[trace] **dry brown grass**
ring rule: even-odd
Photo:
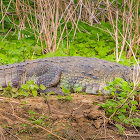
[[[133,56],[136,61],[136,57],[140,44],[140,16],[139,12],[140,4],[140,0],[124,0],[122,5],[116,0],[112,1],[108,0],[94,0],[96,1],[88,0],[78,0],[75,3],[74,0],[65,0],[67,1],[54,0],[9,0],[6,7],[3,3],[7,1],[1,0],[1,12],[2,18],[0,22],[2,25],[2,29],[4,29],[4,18],[7,17],[12,24],[16,31],[18,30],[18,39],[24,38],[24,34],[20,31],[25,30],[27,25],[33,30],[32,35],[33,33],[37,40],[41,42],[42,51],[43,55],[44,53],[43,43],[45,42],[45,53],[57,50],[60,44],[64,38],[67,38],[67,48],[69,51],[69,35],[72,30],[74,30],[73,40],[77,31],[80,31],[78,27],[78,21],[82,21],[90,25],[90,26],[94,26],[94,24],[101,24],[100,20],[105,22],[108,21],[112,25],[112,29],[106,29],[111,35],[116,43],[116,48],[115,53],[117,62],[120,61],[121,56],[124,51],[126,52],[126,56],[129,60]],[[70,32],[68,29],[67,25],[70,21],[72,25]],[[60,31],[61,35],[62,36],[58,36],[58,31]],[[19,20],[18,24],[14,21]],[[119,27],[120,24],[122,24],[122,28]],[[66,37],[63,33],[67,33]]]

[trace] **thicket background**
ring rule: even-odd
[[[139,64],[140,48],[140,0],[1,0],[0,3],[0,65],[7,64],[41,58],[56,56],[78,56],[93,57],[118,62],[125,65],[131,65],[135,63]],[[130,136],[139,136],[137,127],[140,126],[139,110],[140,106],[140,101],[139,88],[137,93],[137,88],[139,85],[139,73],[134,74],[133,83],[129,83],[117,77],[114,81],[109,83],[109,86],[105,89],[112,92],[106,102],[99,105],[104,108],[107,119],[104,118],[105,138],[106,140],[106,122],[110,121],[115,126],[128,137],[125,130],[125,126],[128,127],[130,133],[130,126],[133,126],[135,133],[131,130]],[[3,90],[0,94],[9,97],[13,97],[20,98],[31,96],[37,97],[38,93],[36,89],[40,88],[36,85],[33,85],[34,81],[28,81],[26,85],[22,85],[20,89],[16,89],[9,86]],[[31,124],[31,130],[33,129],[32,125],[36,124],[45,130],[50,130],[50,126],[54,128],[47,119],[45,123],[46,116],[39,116],[40,114],[35,110],[37,112],[31,111],[27,112],[29,115],[22,113],[23,117],[28,118],[30,122],[27,124]],[[16,122],[13,126],[20,130],[13,134],[28,132],[28,127],[26,123],[24,126],[19,127]],[[58,98],[64,100],[72,100],[72,98],[69,94],[70,90],[63,88],[62,89],[66,95]],[[47,104],[49,109],[48,101],[50,93],[44,96]],[[13,111],[12,115],[16,112],[10,102]],[[100,101],[104,102],[104,98],[99,97]],[[4,113],[7,108],[7,104],[4,108]],[[8,99],[7,102],[11,101],[12,98]],[[1,98],[2,101],[6,101],[5,99]],[[93,134],[92,139],[96,138]],[[7,125],[2,125],[6,128],[7,128]],[[100,132],[97,131],[97,137]],[[38,113],[38,117],[34,116]],[[81,104],[78,108],[75,109],[81,108]],[[29,122],[26,120],[22,122]],[[0,125],[0,132],[2,129]],[[89,123],[88,125],[88,131],[89,129]],[[82,127],[79,127],[81,131]],[[78,133],[76,128],[76,134]],[[36,137],[36,131],[34,131]],[[112,129],[115,133],[114,129]]]
[[[1,0],[0,13],[0,64],[5,64],[18,62],[25,61],[28,59],[32,59],[55,56],[81,56],[102,58],[107,60],[119,62],[126,65],[130,65],[135,62],[138,63],[138,60],[140,52],[140,0]]]

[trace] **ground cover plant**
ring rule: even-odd
[[[111,119],[119,123],[120,124],[116,124],[116,125],[120,130],[122,133],[124,130],[123,126],[125,123],[125,125],[139,127],[140,125],[140,118],[136,115],[137,113],[139,114],[140,112],[138,108],[138,104],[137,100],[134,100],[134,95],[137,95],[137,91],[135,90],[133,91],[134,85],[133,83],[129,83],[120,78],[116,78],[113,82],[109,82],[109,86],[105,87],[105,91],[106,90],[110,91],[112,98],[107,100],[105,104],[98,104],[106,110],[106,114],[109,118],[111,116],[110,120]],[[113,115],[113,116],[111,115],[115,112],[117,113]],[[118,109],[121,105],[122,107]],[[132,90],[133,92],[131,92]],[[127,98],[127,102],[126,100]],[[122,105],[123,103],[123,107]],[[130,94],[131,93],[131,96]]]
[[[8,1],[2,1],[0,18],[1,17],[0,25],[1,41],[1,58],[0,63],[3,64],[18,62],[23,61],[26,59],[32,59],[36,58],[41,57],[42,54],[47,54],[47,56],[76,55],[97,57],[119,62],[129,65],[129,60],[137,62],[136,58],[138,58],[139,52],[138,46],[139,46],[139,6],[139,0],[124,1],[103,1],[82,1],[78,0],[72,1],[60,2],[57,0],[51,1],[33,2],[27,0],[23,2],[19,0],[15,1],[10,0]],[[19,58],[19,60],[13,58],[16,54]],[[42,8],[44,4],[49,5],[51,6]],[[6,59],[8,55],[10,62]],[[131,19],[135,19],[133,23]],[[48,15],[46,20],[46,14]],[[6,51],[10,48],[10,51]],[[124,59],[126,58],[130,60]]]
[[[88,0],[68,0],[64,1],[56,0],[42,0],[32,1],[26,0],[22,1],[18,0],[6,0],[8,1],[1,0],[0,13],[0,65],[8,64],[48,57],[67,56],[73,56],[94,57],[116,62],[130,66],[134,64],[139,64],[140,46],[140,1],[138,0]],[[82,104],[86,105],[84,100],[81,105],[74,102],[75,96],[74,97],[69,94],[70,90],[63,87],[63,90],[66,96],[58,96],[56,101],[59,107],[58,109],[61,113],[61,103],[66,105],[66,110],[63,116],[52,111],[50,94],[55,94],[50,92],[46,95],[42,94],[38,94],[39,87],[30,80],[26,85],[22,85],[20,89],[16,89],[9,86],[2,91],[0,99],[3,107],[7,106],[6,101],[11,105],[12,111],[12,115],[23,122],[19,127],[16,132],[27,134],[29,132],[34,134],[40,130],[45,130],[48,134],[42,138],[51,139],[64,139],[55,133],[59,132],[66,138],[73,139],[79,138],[80,139],[84,139],[82,135],[84,131],[89,134],[91,139],[96,139],[100,133],[89,133],[85,130],[80,131],[78,128],[72,131],[71,126],[76,126],[75,123],[78,124],[78,127],[84,126],[83,123],[87,122],[96,128],[104,128],[106,133],[106,127],[105,118],[108,125],[113,125],[119,129],[122,135],[126,138],[133,136],[139,137],[140,114],[139,109],[140,99],[139,92],[139,77],[137,77],[137,85],[134,79],[133,83],[129,83],[120,78],[108,84],[110,85],[105,89],[111,91],[111,95],[108,97],[103,97],[96,100],[95,104],[99,103],[106,113],[101,116],[96,114],[99,110],[86,110],[82,115],[81,120],[76,115],[75,110],[80,110]],[[17,113],[21,118],[14,114],[14,110],[15,106],[12,106],[10,99],[16,98],[21,99],[23,98],[28,100],[27,97],[36,97],[42,96],[46,104],[48,114],[41,109],[36,107],[32,109],[28,107],[26,101],[22,105],[23,117],[18,111]],[[64,115],[68,114],[69,114],[67,107],[68,103],[75,108],[71,110],[69,119]],[[134,128],[135,134],[130,134],[126,129],[130,127]],[[63,124],[63,130],[58,132],[62,127],[53,125],[53,122]],[[49,118],[51,114],[58,116],[55,121]],[[82,94],[76,94],[79,98],[84,97],[80,100],[88,96]],[[48,131],[50,126],[55,128],[56,132]],[[65,118],[69,123],[61,122],[61,118]],[[9,128],[6,124],[2,124],[3,129]],[[81,88],[80,86],[76,91],[79,93]],[[45,88],[42,84],[41,90],[45,90]],[[92,113],[98,115],[93,117]],[[22,117],[26,118],[28,119],[22,120]],[[91,107],[96,108],[89,103]],[[0,126],[0,135],[2,130]],[[42,116],[38,112],[42,112]],[[45,112],[48,116],[44,116]],[[5,120],[8,120],[7,115]],[[17,138],[15,134],[13,137]],[[13,123],[13,129],[15,124]],[[80,132],[77,134],[77,130]],[[107,137],[105,132],[105,138]],[[102,134],[100,138],[103,138]]]
[[[115,45],[115,41],[111,38],[109,33],[105,32],[100,29],[96,28],[100,26],[96,25],[95,27],[88,26],[83,23],[79,23],[79,26],[83,26],[88,32],[89,33],[81,32],[82,33],[77,32],[75,35],[75,39],[71,42],[68,50],[66,44],[67,44],[67,40],[65,39],[63,40],[63,44],[61,44],[57,51],[48,53],[43,55],[42,56],[42,51],[40,45],[40,43],[36,43],[36,40],[33,38],[29,38],[21,40],[17,40],[7,41],[2,41],[0,51],[0,63],[3,64],[7,64],[12,63],[25,61],[29,59],[35,59],[40,58],[51,57],[56,56],[54,57],[61,56],[75,56],[92,57],[96,57],[102,59],[110,60],[115,62],[116,60],[114,53]],[[129,65],[129,66],[135,63],[134,59],[132,56],[131,59],[126,59],[126,53],[124,52],[121,57],[120,62],[120,63],[125,65]],[[103,25],[104,27],[109,26],[109,23],[104,23]],[[73,33],[70,34],[72,37]],[[72,38],[69,37],[71,40]]]

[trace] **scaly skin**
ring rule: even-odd
[[[86,92],[87,93],[94,94],[98,92],[98,90],[102,90],[105,85],[106,87],[106,82],[108,82],[112,81],[117,77],[123,78],[123,79],[127,81],[131,81],[132,73],[132,71],[130,67],[118,64],[117,63],[104,60],[95,58],[77,57],[51,57],[53,58],[48,58],[25,62],[0,66],[0,86],[5,87],[10,83],[10,84],[15,87],[20,87],[22,83],[23,84],[24,84],[29,80],[34,80],[38,85],[42,84],[46,86],[48,88],[55,87],[70,86],[73,92],[74,87],[78,86],[82,86],[82,91]]]

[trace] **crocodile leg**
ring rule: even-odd
[[[61,90],[62,91],[59,87],[59,89],[55,87],[58,85],[58,84],[60,80],[61,73],[61,69],[59,68],[60,67],[51,63],[42,63],[38,65],[33,68],[29,69],[28,70],[26,74],[26,79],[27,79],[26,83],[29,80],[34,80],[34,81],[39,87],[42,84],[43,85],[47,88],[46,89],[45,91],[39,90],[41,92],[53,92],[59,94],[59,93],[62,94]],[[54,87],[56,88],[53,88]]]
[[[47,93],[51,93],[52,92],[56,94],[54,95],[58,95],[65,96],[65,93],[63,92],[61,87],[47,87],[49,88],[45,88],[47,89],[43,92]]]

